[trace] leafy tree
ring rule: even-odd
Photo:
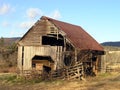
[[[12,44],[8,46],[8,49],[12,51],[13,52],[17,51],[17,44],[15,42],[13,43]]]

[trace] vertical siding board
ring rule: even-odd
[[[22,70],[22,46],[19,46],[18,49],[18,55],[17,64],[19,69]]]
[[[120,67],[119,64],[120,66],[120,51],[106,51],[106,54],[102,56],[101,64],[102,66],[102,72],[106,72],[107,67],[114,66],[118,67],[116,66]]]
[[[31,68],[31,51],[30,53],[31,49],[31,48],[27,46],[25,46],[24,49],[24,60],[23,69],[26,70],[30,70]]]
[[[53,58],[54,63],[55,63],[59,66],[57,68],[59,68],[63,65],[60,64],[64,63],[62,61],[61,55],[62,57],[61,51],[62,53],[62,48],[60,45],[58,48],[58,52],[55,51],[57,51],[57,46],[50,46],[52,47],[48,46],[41,46],[43,47],[39,46],[24,46],[24,61],[23,68],[24,70],[28,70],[32,69],[32,59],[35,55],[44,56],[51,56],[52,60]],[[19,61],[21,57],[19,53],[19,58],[18,57]],[[57,56],[56,52],[57,53],[59,54]],[[54,69],[56,69],[56,68],[55,66]],[[21,51],[19,51],[20,54]],[[19,63],[21,63],[20,61]],[[20,65],[19,67],[21,67]],[[22,48],[21,49],[22,51]]]

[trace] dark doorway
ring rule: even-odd
[[[48,69],[46,70],[46,68],[44,68],[44,66],[51,67],[52,67],[52,66],[54,62],[50,56],[43,56],[35,55],[32,59],[32,68],[38,70],[42,70],[43,72],[44,69],[47,71],[48,71]]]
[[[72,62],[72,56],[70,55],[65,55],[64,58],[64,63],[66,66],[70,66]]]
[[[45,66],[43,66],[43,71],[47,73],[49,73],[51,71],[51,67]]]

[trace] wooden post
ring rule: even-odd
[[[59,37],[59,35],[58,37],[59,33],[57,28],[57,41]]]
[[[81,75],[82,77],[81,78],[85,76],[84,72],[84,68],[83,61],[81,66],[82,68]]]
[[[64,51],[66,51],[66,37],[64,35]]]
[[[79,80],[80,78],[80,70],[78,66],[77,68],[77,72]]]
[[[75,65],[77,62],[77,49],[75,49]]]
[[[98,57],[96,58],[95,69],[95,74],[99,73],[98,72]]]
[[[68,69],[66,69],[67,77],[68,81],[69,79],[69,74]]]
[[[62,55],[62,60],[63,58],[62,62],[64,63],[65,53],[64,53],[66,50],[66,36],[63,37],[64,41],[64,45],[62,51],[63,52]],[[65,64],[62,65],[65,66]]]
[[[23,71],[24,59],[24,46],[22,46],[22,63],[21,61],[22,65],[22,76],[24,74]]]
[[[58,66],[59,61],[58,63],[59,59],[58,61],[59,57],[59,46],[57,46],[56,53],[56,64],[55,62],[56,66],[56,69],[60,68]]]

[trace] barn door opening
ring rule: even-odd
[[[96,56],[92,56],[92,57],[87,60],[88,61],[83,62],[84,72],[85,72],[85,76],[96,76],[96,67],[97,69],[96,62],[97,64],[96,60],[97,62],[97,57]]]
[[[72,61],[72,57],[69,55],[65,55],[64,58],[64,62],[65,66],[71,66]]]
[[[53,66],[54,62],[50,56],[41,56],[35,55],[32,59],[32,69],[44,71],[45,69],[48,73],[50,71]]]

